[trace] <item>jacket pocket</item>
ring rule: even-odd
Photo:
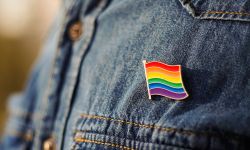
[[[75,150],[76,149],[110,149],[135,150],[139,149],[148,150],[155,149],[159,150],[172,149],[179,149],[181,150],[190,149],[191,147],[183,142],[184,140],[179,133],[175,134],[175,129],[166,128],[151,124],[146,124],[142,122],[132,121],[120,118],[112,117],[102,115],[83,114],[77,119],[72,138],[71,149]],[[185,137],[190,139],[190,135],[184,135],[185,131],[181,131]],[[168,134],[170,138],[168,138]],[[178,140],[176,139],[178,136]]]
[[[185,9],[194,17],[198,19],[214,19],[227,20],[246,21],[250,22],[250,0],[201,0],[179,0]]]

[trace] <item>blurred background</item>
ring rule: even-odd
[[[0,0],[0,137],[4,129],[4,125],[8,115],[6,107],[7,101],[8,96],[12,93],[16,92],[20,92],[24,87],[33,63],[37,57],[41,48],[42,44],[46,37],[46,34],[55,16],[60,4],[59,0]]]

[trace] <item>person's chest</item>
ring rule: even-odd
[[[54,105],[47,104],[48,110],[54,111],[54,119],[51,123],[52,128],[51,133],[56,138],[56,144],[61,148],[69,149],[100,148],[146,149],[183,148],[193,148],[202,147],[209,143],[209,136],[217,140],[217,129],[226,133],[233,130],[233,134],[241,134],[250,132],[244,129],[234,132],[240,126],[232,123],[247,109],[246,105],[238,108],[232,108],[240,102],[245,103],[248,95],[246,88],[238,89],[246,85],[242,83],[249,72],[249,68],[241,67],[237,74],[238,66],[246,63],[241,57],[246,51],[244,44],[234,44],[240,42],[245,43],[249,35],[243,34],[249,30],[239,31],[246,25],[235,22],[228,23],[221,21],[205,21],[192,18],[181,5],[179,1],[115,1],[108,3],[101,1],[97,6],[89,4],[85,7],[75,6],[72,13],[78,14],[81,22],[83,31],[78,40],[72,41],[66,38],[62,40],[61,49],[63,54],[57,56],[60,63],[55,69],[59,69],[58,77],[52,84],[51,94],[56,96]],[[181,65],[183,80],[190,97],[181,102],[172,100],[161,96],[153,96],[152,101],[148,99],[147,87],[142,60],[153,61],[159,61],[173,65]],[[205,145],[192,146],[191,142],[200,141]],[[235,117],[230,118],[231,114],[236,111]],[[225,124],[227,121],[232,122],[229,126]],[[234,38],[235,34],[239,35],[238,39]],[[248,51],[244,57],[249,57]],[[248,120],[242,120],[243,124]],[[217,113],[222,114],[220,118]]]

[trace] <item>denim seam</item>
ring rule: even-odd
[[[188,130],[183,129],[179,128],[167,127],[163,127],[155,125],[145,124],[139,123],[123,120],[117,119],[101,116],[94,115],[88,114],[80,114],[81,118],[85,118],[96,119],[110,121],[117,122],[117,123],[130,125],[136,127],[146,128],[151,129],[156,129],[167,132],[176,132],[184,135],[184,134],[192,136],[196,135],[200,135],[211,136],[219,138],[224,138],[225,134],[221,135],[218,134],[213,132],[209,133],[210,132],[205,132],[203,131],[199,132]],[[227,136],[231,138],[229,139],[237,140],[235,141],[241,140],[240,136],[236,134],[230,134]]]
[[[246,16],[250,16],[250,13],[246,12],[237,12],[223,11],[209,11],[202,14],[222,14],[235,15]]]
[[[75,139],[78,138],[82,138],[89,139],[85,137],[80,137],[87,134],[100,135],[108,136],[109,137],[113,135],[102,134],[98,133],[94,133],[90,130],[91,131],[85,130],[75,130],[74,133],[74,140],[76,143]],[[160,145],[164,146],[168,146],[176,148],[177,147],[183,149],[192,149],[191,147],[179,145],[167,144],[161,144],[149,142],[141,141],[142,140],[137,140],[126,138],[126,140],[137,142],[145,144],[145,143],[152,144],[156,144],[160,146]],[[115,137],[120,139],[121,138],[123,137],[116,136]],[[81,135],[82,136],[77,135],[79,136],[75,135],[77,134],[80,133]],[[102,141],[100,142],[104,142],[106,141]],[[116,144],[115,142],[114,144]],[[128,145],[127,147],[129,147]]]
[[[81,117],[84,118],[98,119],[103,120],[113,121],[116,122],[130,125],[144,128],[157,129],[164,131],[169,132],[173,131],[182,133],[190,135],[194,135],[195,133],[193,131],[185,130],[182,131],[179,129],[167,127],[163,127],[154,125],[144,124],[128,121],[117,119],[110,118],[102,116],[99,116],[87,114],[81,114]]]
[[[198,14],[197,15],[197,10],[196,10],[197,8],[194,4],[193,6],[193,1],[191,0],[180,0],[180,3],[181,1],[183,7],[185,7],[188,12],[194,17],[197,18],[201,18],[205,16],[203,15],[213,15],[220,14],[224,15],[222,14],[231,15],[236,15],[240,17],[241,15],[241,17],[246,16],[250,16],[250,12],[243,12],[231,11],[215,10],[205,10],[200,12],[202,13]]]
[[[77,137],[73,139],[75,140],[74,141],[77,143],[91,143],[101,145],[105,145],[111,147],[122,149],[127,150],[134,150],[134,149],[129,147],[120,145],[118,144],[107,142],[100,141],[94,140],[90,140],[85,138]],[[75,149],[75,146],[73,146],[73,149]]]

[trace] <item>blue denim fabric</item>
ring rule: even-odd
[[[25,91],[19,96],[14,96],[10,103],[11,114],[2,143],[3,149],[41,149],[44,141],[52,136],[55,141],[56,149],[123,149],[127,150],[144,149],[248,149],[250,145],[250,31],[250,0],[236,0],[232,1],[216,0],[123,0],[65,0],[49,36],[42,55],[34,69],[33,73]],[[157,61],[174,65],[181,65],[184,84],[190,96],[185,101],[175,101],[159,96],[153,96],[152,100],[148,100],[147,88],[142,60]],[[68,35],[68,30],[71,24],[80,20],[83,24],[83,33],[78,41],[71,41]]]

